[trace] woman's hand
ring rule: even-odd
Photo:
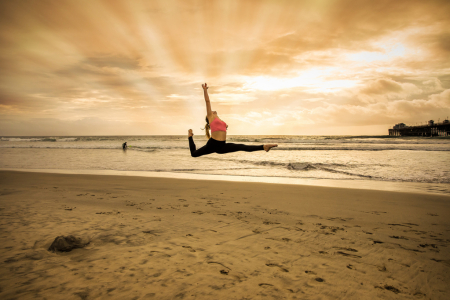
[[[211,116],[212,114],[212,112],[210,102],[209,96],[207,91],[208,87],[206,83],[201,85],[204,91],[204,95],[206,104],[207,112],[207,116]]]

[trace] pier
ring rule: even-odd
[[[422,136],[426,137],[443,136],[450,136],[450,121],[447,119],[440,123],[435,123],[432,119],[426,124],[413,126],[409,126],[403,123],[399,123],[395,125],[392,129],[389,129],[389,136]]]

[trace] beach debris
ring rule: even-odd
[[[324,282],[324,279],[323,279],[319,277],[318,277],[314,279],[318,282]]]
[[[228,275],[229,271],[227,270],[220,270],[220,273],[226,275]]]
[[[208,261],[207,264],[216,264],[220,265],[225,268],[229,270],[231,270],[231,268],[230,268],[224,264],[220,262],[212,261]]]
[[[62,252],[68,252],[74,249],[78,248],[82,248],[89,244],[89,242],[84,241],[80,238],[78,238],[72,235],[68,235],[70,236],[57,236],[51,245],[48,249],[48,251],[55,252],[59,251]]]

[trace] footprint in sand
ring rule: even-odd
[[[339,229],[339,231],[344,231],[344,229],[336,226],[326,226],[324,225],[319,228],[323,230],[325,229],[329,229],[332,233],[336,233]]]
[[[274,285],[267,283],[260,283],[259,286],[262,287],[273,287]]]
[[[346,222],[344,221],[353,220],[353,218],[348,218],[334,217],[330,217],[332,218],[328,218],[327,220],[334,221],[336,220]]]
[[[375,286],[375,288],[383,289],[391,291],[395,293],[396,294],[401,293],[399,292],[401,291],[396,288],[392,286],[386,285],[382,286],[384,287],[379,286]]]
[[[361,256],[353,254],[346,253],[341,251],[337,251],[336,254],[337,254],[349,257],[358,258],[362,258]]]
[[[376,211],[363,212],[365,211],[362,212],[367,213],[378,215],[387,213],[388,212]]]
[[[383,265],[384,266],[379,266],[377,267],[380,272],[386,272],[387,270],[385,266]]]
[[[391,238],[398,239],[402,239],[407,240],[409,239],[403,236],[388,236]]]
[[[265,220],[267,221],[263,221],[263,224],[266,225],[273,225],[271,224],[275,225],[280,224],[279,222],[275,222],[269,221]]]
[[[352,252],[358,252],[358,250],[352,248],[340,247],[335,247],[337,246],[333,247],[334,248],[342,250],[344,250]]]
[[[185,248],[191,252],[196,252],[196,250],[195,250],[190,246],[183,246],[181,247]]]
[[[411,226],[419,226],[418,224],[410,223],[405,223],[401,224],[395,223],[390,223],[386,225],[393,226],[400,226],[412,228]]]
[[[278,267],[281,271],[285,272],[289,272],[289,270],[285,268],[280,265],[272,263],[266,263],[266,266],[271,267]]]

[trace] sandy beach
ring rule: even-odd
[[[450,292],[450,196],[276,184],[113,176],[51,174],[2,171],[0,175],[0,299],[447,299]],[[52,252],[47,250],[56,237],[72,235],[86,242],[87,246],[68,252]]]

